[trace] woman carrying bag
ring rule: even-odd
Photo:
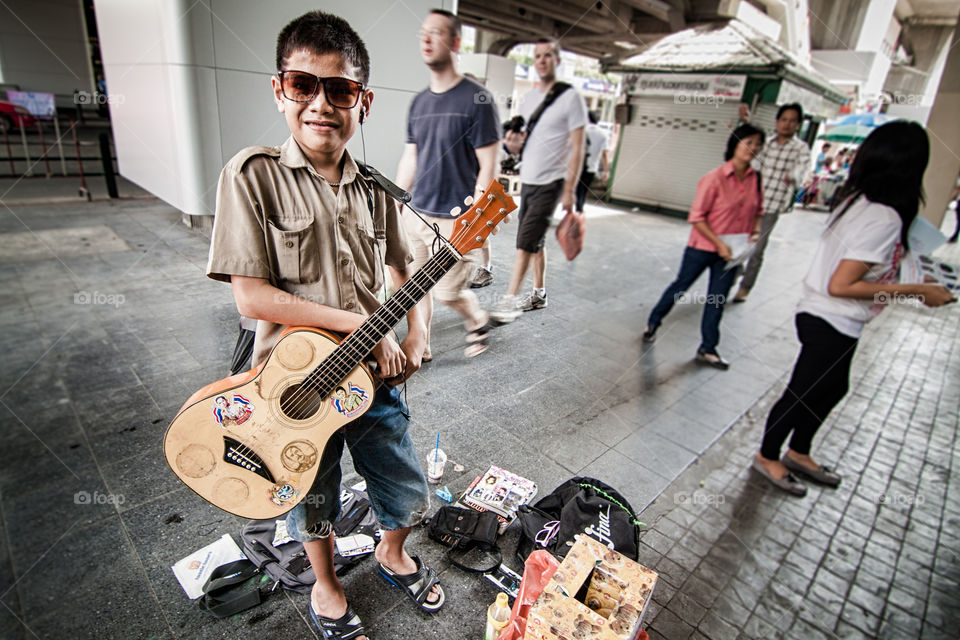
[[[721,240],[720,235],[747,233],[754,242],[759,234],[763,202],[759,175],[749,165],[764,144],[764,132],[749,124],[743,124],[733,131],[728,141],[724,157],[725,163],[701,177],[688,217],[692,227],[677,278],[667,288],[651,312],[643,337],[646,342],[653,342],[658,328],[677,300],[705,270],[710,269],[709,286],[701,323],[701,342],[696,355],[697,361],[725,370],[730,366],[717,352],[720,320],[727,297],[736,275],[736,269],[727,268],[727,261],[732,258],[730,247]]]
[[[798,496],[806,495],[806,488],[791,472],[828,486],[838,486],[842,478],[831,469],[816,462],[810,455],[812,439],[824,420],[848,391],[850,366],[863,326],[879,312],[891,297],[913,296],[933,308],[954,301],[950,291],[938,284],[896,284],[900,259],[908,248],[908,232],[922,201],[922,178],[929,159],[929,140],[923,128],[914,122],[894,121],[876,129],[867,137],[856,155],[847,180],[834,201],[841,204],[830,217],[805,280],[795,322],[802,347],[787,389],[772,409],[766,423],[761,449],[753,462],[753,468],[779,488]],[[781,460],[781,446],[792,433],[789,449]]]

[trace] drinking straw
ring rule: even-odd
[[[438,458],[439,444],[440,435],[438,431],[436,439],[436,445],[434,459],[434,463],[438,462]]]

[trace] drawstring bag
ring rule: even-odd
[[[615,489],[597,479],[586,477],[576,477],[567,481],[532,506],[524,505],[518,508],[518,517],[522,530],[517,549],[517,558],[522,564],[533,550],[545,549],[558,558],[563,558],[574,543],[574,536],[578,534],[588,535],[620,553],[634,560],[638,559],[640,523],[626,498]]]

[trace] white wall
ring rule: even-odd
[[[70,96],[78,89],[92,92],[94,83],[87,46],[86,31],[79,0],[8,0],[0,3],[0,81],[21,86],[21,90],[44,92]]]
[[[97,21],[110,96],[122,96],[122,102],[110,106],[121,174],[188,214],[212,214],[217,180],[223,164],[241,148],[253,145],[279,145],[290,134],[281,115],[277,112],[270,89],[277,34],[290,20],[319,6],[315,1],[303,0],[269,3],[246,0],[211,0],[202,4],[191,0],[96,0]],[[434,0],[372,1],[327,0],[320,8],[345,18],[363,38],[371,55],[371,86],[375,95],[370,117],[364,125],[368,162],[393,177],[404,141],[406,111],[414,94],[426,86],[428,73],[420,58],[416,34],[430,7],[452,5]],[[357,158],[362,157],[359,133],[347,147]]]

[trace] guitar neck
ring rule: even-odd
[[[459,260],[460,256],[449,244],[443,243],[440,249],[398,290],[373,314],[358,328],[348,335],[332,353],[315,369],[309,374],[303,383],[315,389],[322,397],[326,397],[345,379],[348,374],[367,358],[373,349]]]

